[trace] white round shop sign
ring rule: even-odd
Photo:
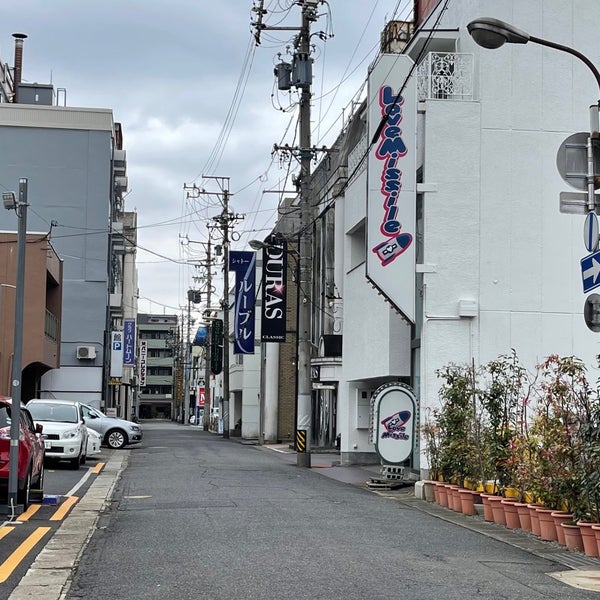
[[[376,434],[375,443],[377,453],[383,462],[387,464],[401,464],[410,456],[413,450],[414,435],[417,405],[415,397],[410,387],[400,383],[391,383],[384,385],[377,389],[374,395],[374,412],[376,420],[375,427]]]

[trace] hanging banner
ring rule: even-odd
[[[142,339],[139,343],[139,387],[145,387],[146,383],[147,361],[147,341]]]
[[[123,331],[113,331],[111,334],[111,343],[110,366],[110,377],[115,378],[121,378],[123,373]]]
[[[210,327],[210,369],[212,374],[216,375],[220,374],[222,370],[223,354],[223,344],[224,340],[223,331],[223,320],[219,319],[215,319]]]
[[[287,254],[287,244],[283,241],[274,241],[263,249],[262,264],[262,296],[261,319],[261,342],[286,342],[286,308],[287,300],[286,296]]]
[[[382,462],[391,465],[403,463],[413,452],[417,406],[416,399],[410,387],[399,383],[389,383],[383,385],[376,390],[373,396],[375,424],[374,425],[376,450]]]
[[[198,387],[197,389],[197,393],[196,397],[197,401],[196,406],[198,407],[202,407],[202,409],[205,405],[205,388],[203,387]]]
[[[234,320],[234,341],[233,350],[234,354],[254,354],[255,325],[256,271],[256,253],[251,251],[231,251],[229,255],[229,270],[236,272]]]
[[[135,319],[124,319],[123,340],[123,366],[131,366],[135,365],[135,346],[136,328]]]
[[[416,119],[417,108],[415,76],[408,77],[414,63],[408,55],[384,54],[379,57],[369,76],[368,82],[369,94],[369,140],[377,136],[368,158],[367,247],[366,276],[373,284],[412,324],[415,318],[416,242]]]

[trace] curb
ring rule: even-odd
[[[29,569],[10,595],[8,600],[60,600],[65,598],[71,584],[73,572],[79,563],[80,558],[94,532],[101,514],[110,503],[116,483],[127,464],[130,452],[126,450],[113,454],[81,500],[75,506],[62,524],[38,555]]]

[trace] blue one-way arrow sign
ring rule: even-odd
[[[600,285],[600,250],[581,259],[581,265],[583,285],[583,291],[586,293]]]

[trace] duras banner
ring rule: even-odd
[[[417,405],[415,397],[410,387],[399,383],[388,383],[377,389],[373,396],[375,421],[374,425],[376,450],[381,460],[386,464],[401,464],[412,454],[414,441]]]
[[[135,363],[135,342],[136,330],[135,319],[124,319],[124,325],[123,334],[124,338],[123,343],[123,366],[133,366]]]
[[[375,286],[409,321],[414,323],[415,311],[415,245],[416,211],[416,86],[414,75],[406,80],[413,63],[408,55],[385,54],[380,56],[369,77],[369,140],[379,133],[369,155],[368,168],[367,245],[366,275]]]
[[[231,251],[229,255],[229,268],[236,273],[234,323],[234,343],[233,350],[234,354],[254,354],[255,319],[256,275],[256,253],[252,251]]]
[[[261,342],[286,342],[286,304],[287,244],[283,241],[279,241],[263,249],[262,289],[263,287],[261,321]]]

